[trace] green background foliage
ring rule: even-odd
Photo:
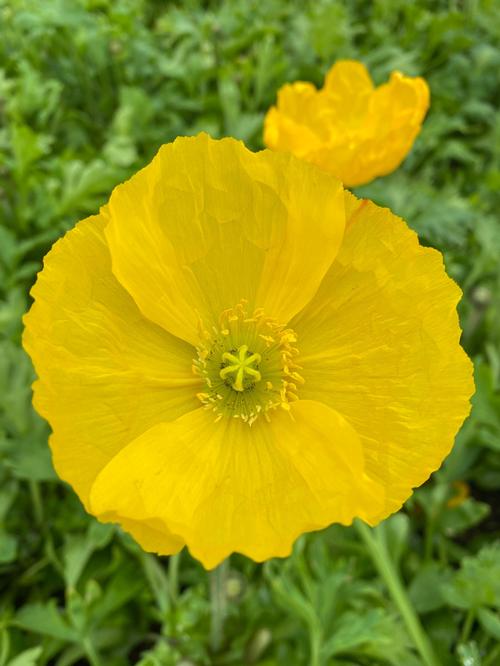
[[[162,2],[158,0],[0,0],[0,666],[90,664],[94,666],[285,665],[339,666],[344,665],[415,666],[429,664],[500,665],[500,271],[500,117],[500,5],[494,0],[395,0],[311,1],[258,0]],[[234,135],[256,149],[262,147],[262,118],[282,83],[302,78],[320,85],[330,63],[341,57],[361,58],[379,83],[394,69],[428,78],[433,104],[412,153],[398,171],[357,191],[402,215],[426,243],[443,251],[448,270],[465,291],[460,308],[464,345],[475,362],[477,391],[472,412],[444,466],[408,501],[404,509],[364,538],[361,531],[337,526],[299,539],[291,558],[257,565],[239,556],[232,557],[225,587],[229,613],[222,643],[216,651],[210,637],[209,587],[206,573],[186,553],[171,559],[145,554],[117,528],[99,525],[84,512],[72,490],[54,476],[47,445],[48,428],[31,408],[32,368],[20,346],[21,316],[29,306],[28,291],[51,243],[73,224],[105,202],[113,186],[147,163],[162,142],[204,129],[214,136]],[[418,648],[405,608],[417,613],[435,655],[429,662]],[[399,592],[390,586],[391,576],[404,582]]]

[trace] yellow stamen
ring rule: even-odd
[[[238,419],[249,426],[262,416],[268,422],[273,411],[281,407],[291,415],[289,403],[298,399],[297,386],[305,381],[299,373],[301,366],[297,364],[298,350],[294,345],[297,337],[292,329],[286,328],[263,313],[262,308],[248,313],[245,300],[221,313],[218,327],[214,326],[209,335],[200,324],[200,336],[202,340],[210,338],[210,344],[203,342],[198,349],[198,356],[194,361],[194,373],[205,379],[205,390],[197,396],[203,404],[216,415],[221,415]],[[239,345],[245,340],[247,344]]]

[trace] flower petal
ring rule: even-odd
[[[429,106],[430,95],[428,86],[424,79],[407,77],[398,72],[393,72],[388,83],[376,88],[370,100],[369,111],[366,115],[367,122],[366,130],[371,137],[372,145],[380,144],[377,157],[377,164],[372,166],[373,177],[382,176],[392,172],[399,166],[410,150],[416,137],[420,131],[423,120]],[[366,164],[367,173],[370,169],[370,165]]]
[[[99,475],[91,491],[91,509],[102,521],[111,512],[135,521],[146,520],[161,521],[168,530],[181,536],[194,556],[210,569],[235,550],[258,561],[289,554],[293,541],[303,532],[321,528],[333,522],[348,524],[357,516],[368,518],[375,511],[382,511],[385,499],[382,490],[365,475],[362,451],[357,434],[337,412],[318,402],[299,401],[292,404],[291,415],[282,410],[272,413],[270,422],[260,418],[252,427],[235,419],[226,419],[214,424],[213,414],[201,408],[173,422],[155,426],[119,453]]]
[[[298,157],[302,158],[312,151],[320,149],[322,144],[320,135],[322,122],[321,115],[321,108],[318,104],[317,90],[312,84],[298,81],[292,84],[285,84],[278,92],[277,107],[273,106],[266,115],[264,127],[264,142],[267,147],[273,150],[288,150]],[[304,124],[304,115],[311,119],[309,126]]]
[[[120,516],[110,511],[109,513],[101,517],[102,522],[119,523],[124,530],[129,533],[142,548],[143,550],[161,555],[172,555],[178,553],[185,545],[183,541],[178,537],[174,535],[159,521],[152,520],[148,521],[141,520],[137,521],[131,520]]]
[[[162,147],[149,166],[115,189],[104,212],[109,221],[106,231],[113,262],[113,271],[147,317],[171,332],[195,344],[199,342],[199,319],[210,325],[218,322],[221,312],[246,298],[250,309],[262,306],[267,314],[284,323],[304,306],[314,293],[338,250],[343,235],[344,219],[342,187],[338,181],[291,156],[264,151],[255,154],[233,139],[215,141],[203,134],[193,138],[182,138]]]
[[[322,401],[338,410],[359,433],[365,454],[367,474],[386,487],[389,512],[396,511],[411,493],[412,489],[425,481],[431,472],[438,468],[452,447],[455,435],[470,410],[469,399],[474,390],[471,363],[459,344],[460,332],[456,309],[461,293],[459,288],[445,273],[441,254],[432,249],[421,247],[416,236],[400,218],[368,201],[358,201],[346,192],[346,207],[350,215],[342,248],[314,298],[290,324],[297,333],[304,384],[301,388],[301,397]]]
[[[341,60],[336,62],[326,75],[323,91],[325,98],[326,108],[331,116],[331,121],[336,123],[346,131],[353,128],[358,128],[365,118],[367,104],[374,90],[373,84],[367,69],[363,63],[351,60]]]
[[[34,405],[54,429],[50,441],[56,468],[60,476],[71,484],[85,504],[89,488],[98,472],[121,447],[158,422],[173,419],[198,406],[196,394],[200,389],[200,382],[191,371],[193,348],[144,318],[131,298],[111,273],[109,252],[103,234],[104,219],[96,215],[81,222],[53,247],[45,259],[43,268],[32,291],[34,303],[25,320],[24,347],[31,356],[39,379],[34,385]]]

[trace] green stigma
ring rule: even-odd
[[[241,345],[235,353],[231,352],[226,352],[222,354],[222,358],[223,362],[228,364],[219,372],[221,379],[226,380],[232,374],[234,374],[234,379],[231,383],[232,389],[242,392],[247,388],[244,383],[247,376],[253,384],[261,380],[261,373],[251,365],[259,366],[261,359],[261,354],[248,352],[248,345]]]
[[[297,384],[303,383],[296,360],[298,352],[294,345],[297,339],[295,333],[264,314],[260,308],[248,314],[244,300],[234,307],[223,311],[219,318],[218,326],[213,325],[205,328],[200,321],[200,344],[197,348],[197,357],[193,359],[193,371],[204,380],[203,390],[196,395],[206,408],[214,412],[215,421],[225,418],[239,419],[251,426],[261,415],[269,422],[271,412],[277,408],[290,409],[289,403],[297,398]]]

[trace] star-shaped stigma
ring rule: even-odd
[[[256,365],[258,367],[261,361],[261,354],[248,352],[248,345],[241,345],[237,350],[223,353],[222,360],[227,364],[220,372],[220,377],[225,381],[229,375],[234,374],[234,378],[231,382],[232,389],[242,392],[249,386],[244,384],[247,375],[253,384],[261,380],[261,373],[252,366]]]

